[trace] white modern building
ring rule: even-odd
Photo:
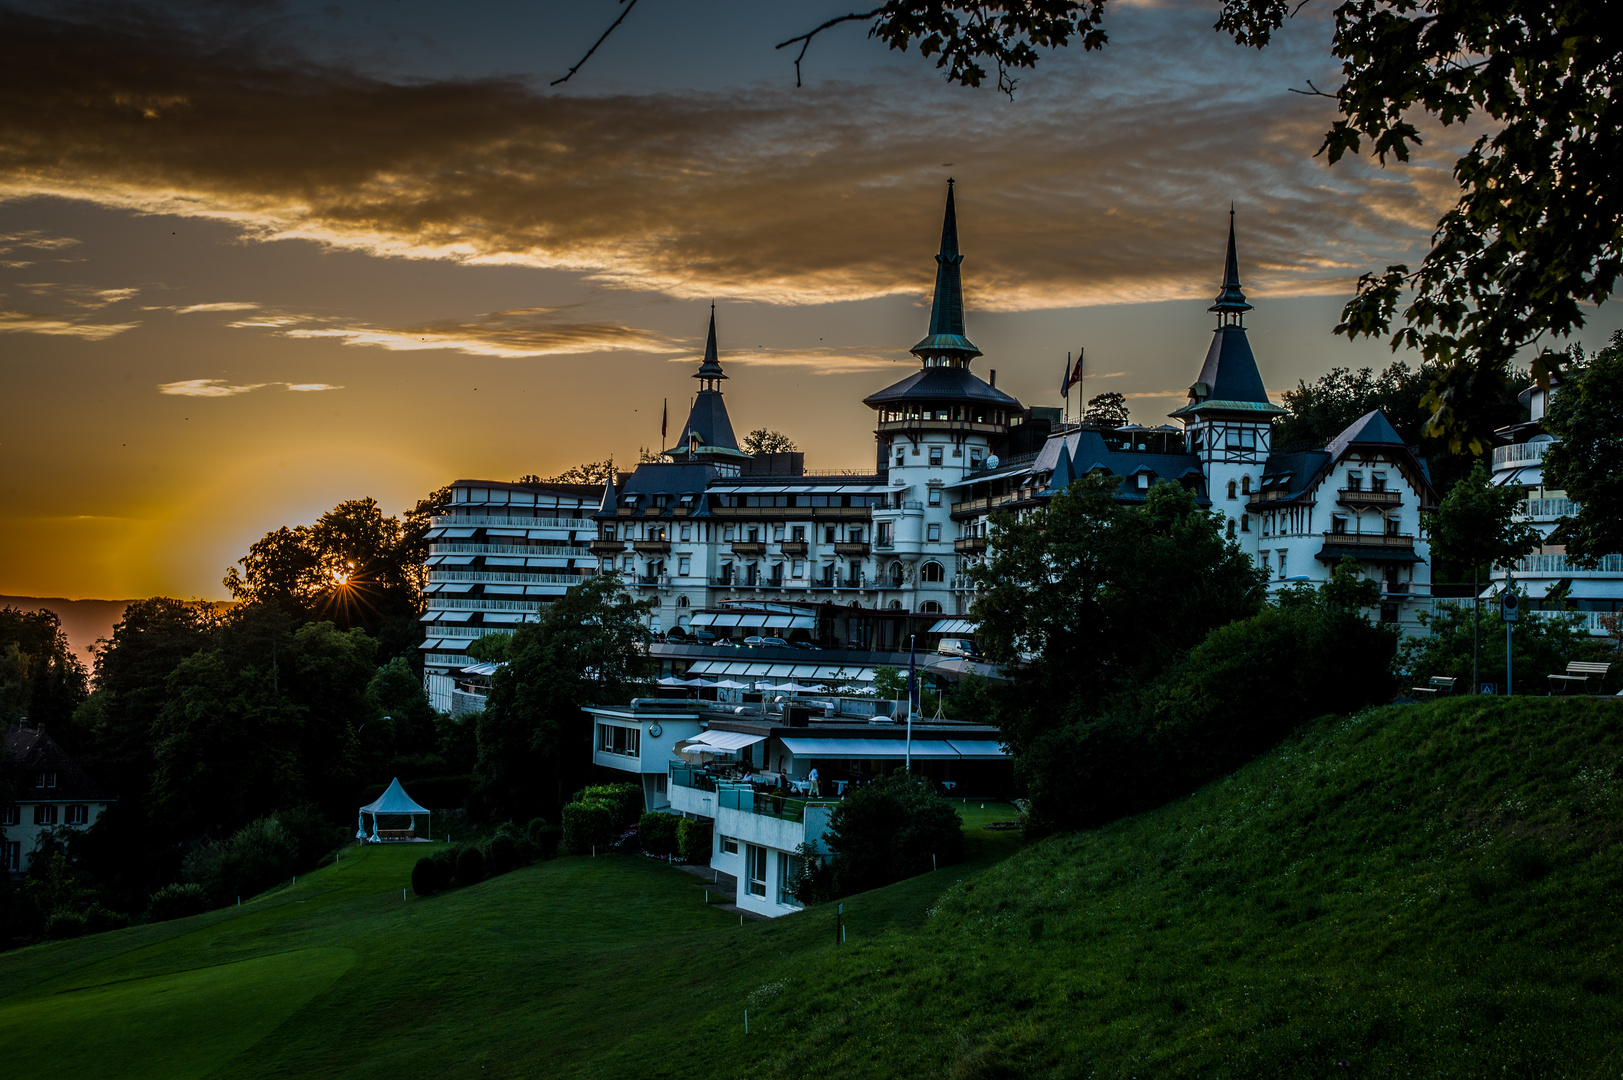
[[[41,837],[65,831],[80,831],[90,828],[117,798],[100,787],[42,728],[15,726],[4,731],[4,764],[14,792],[12,803],[0,803],[0,871],[16,875],[27,871],[29,857],[37,850]]]
[[[1528,421],[1499,430],[1505,443],[1493,449],[1493,483],[1524,489],[1525,497],[1519,519],[1534,524],[1546,541],[1537,552],[1518,560],[1514,570],[1515,585],[1526,593],[1530,611],[1578,614],[1589,634],[1599,637],[1610,633],[1604,621],[1623,610],[1623,554],[1603,555],[1594,568],[1572,565],[1562,545],[1552,536],[1561,518],[1575,514],[1577,508],[1564,491],[1546,486],[1543,467],[1544,456],[1557,439],[1546,431],[1543,422],[1551,397],[1559,393],[1558,380],[1547,391],[1535,384],[1522,392],[1519,399],[1529,411]],[[1490,583],[1481,595],[1495,597],[1503,588],[1503,580]]]
[[[465,652],[471,641],[488,633],[511,633],[571,586],[598,572],[598,561],[590,550],[601,489],[594,485],[532,485],[460,479],[451,485],[453,498],[446,514],[436,517],[428,534],[430,545],[423,653],[426,691],[434,708],[451,713],[457,673],[471,663]]]

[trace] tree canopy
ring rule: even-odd
[[[1454,164],[1460,194],[1433,231],[1430,250],[1416,269],[1400,263],[1363,275],[1335,330],[1346,335],[1389,336],[1393,347],[1414,346],[1428,364],[1430,423],[1455,444],[1481,449],[1490,434],[1471,425],[1479,396],[1493,394],[1494,378],[1520,350],[1583,326],[1585,306],[1609,299],[1617,282],[1623,238],[1623,186],[1615,182],[1619,130],[1623,128],[1619,21],[1608,5],[1582,0],[1344,0],[1335,7],[1330,53],[1341,61],[1341,85],[1328,93],[1340,112],[1319,147],[1329,162],[1368,151],[1380,162],[1405,161],[1427,135],[1422,126],[1487,128]],[[1104,0],[892,0],[868,10],[831,19],[778,47],[801,44],[796,69],[814,37],[845,22],[859,22],[893,49],[934,57],[949,82],[980,87],[993,68],[998,90],[1013,95],[1015,70],[1035,68],[1042,49],[1076,46],[1087,52],[1105,47]],[[1305,4],[1282,0],[1224,0],[1215,29],[1259,50]],[[1563,354],[1546,346],[1531,363],[1541,382],[1562,365]]]
[[[9,606],[0,609],[0,727],[27,718],[33,725],[46,724],[61,731],[87,694],[87,674],[83,664],[72,653],[58,616],[49,610],[23,611]]]
[[[1442,500],[1437,510],[1427,516],[1434,556],[1472,570],[1473,577],[1495,566],[1508,565],[1540,545],[1541,536],[1533,525],[1516,520],[1516,513],[1525,498],[1525,491],[1517,486],[1494,486],[1484,465],[1479,462]]]
[[[1094,396],[1087,404],[1083,418],[1084,423],[1113,428],[1123,426],[1129,422],[1130,416],[1124,395],[1118,392],[1109,392]]]
[[[1569,557],[1581,565],[1594,565],[1599,556],[1623,552],[1623,331],[1615,331],[1607,347],[1577,365],[1570,378],[1553,394],[1545,420],[1547,429],[1560,440],[1545,453],[1544,466],[1547,486],[1564,490],[1579,505],[1575,514],[1563,518],[1559,529]]]
[[[780,432],[764,428],[751,430],[744,438],[741,449],[752,455],[758,455],[785,452],[795,452],[798,448],[792,439]]]

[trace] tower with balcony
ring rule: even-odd
[[[720,475],[737,475],[750,456],[739,448],[724,401],[720,383],[728,378],[719,362],[714,304],[712,305],[705,350],[701,365],[692,377],[700,382],[700,388],[693,400],[687,420],[675,444],[663,451],[666,458],[679,463],[713,465]]]
[[[879,471],[886,477],[886,504],[873,512],[874,563],[884,605],[922,611],[952,611],[950,584],[957,572],[948,486],[985,465],[992,443],[1007,435],[1023,406],[999,389],[970,372],[971,362],[982,353],[966,336],[953,180],[949,180],[928,334],[910,349],[922,366],[911,376],[863,399],[877,414],[876,440]]]
[[[1214,336],[1196,382],[1190,385],[1187,404],[1169,415],[1184,423],[1187,448],[1198,457],[1214,508],[1226,513],[1228,535],[1240,540],[1247,553],[1256,553],[1254,524],[1247,507],[1249,497],[1258,486],[1269,454],[1272,418],[1287,412],[1269,400],[1244,327],[1244,313],[1253,309],[1243,293],[1239,275],[1233,211],[1231,207],[1224,277],[1218,296],[1209,309],[1218,316]]]

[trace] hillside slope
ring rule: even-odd
[[[1623,703],[1610,700],[1476,700],[1384,709],[1309,726],[1287,745],[1185,800],[1100,830],[1047,840],[946,891],[919,933],[859,944],[843,955],[810,959],[784,978],[776,1009],[757,1018],[763,1059],[748,1071],[769,1075],[1148,1076],[1619,1076],[1623,1058]]]
[[[414,849],[367,849],[239,909],[0,955],[0,1042],[17,1071],[70,1077],[549,1076],[947,1077],[1616,1076],[1623,1074],[1623,851],[1623,702],[1532,699],[1445,702],[1313,723],[1275,752],[1184,800],[1112,826],[1015,849],[1012,835],[973,829],[972,862],[846,900],[849,944],[835,946],[831,907],[747,926],[709,905],[695,877],[642,858],[563,859],[425,900],[402,897]],[[999,810],[968,807],[976,825]]]

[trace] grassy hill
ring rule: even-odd
[[[962,1076],[1623,1076],[1623,863],[1616,840],[1623,823],[1623,702],[1525,699],[1392,708],[1310,726],[1288,745],[1185,800],[1103,829],[1017,848],[1011,835],[974,829],[970,863],[847,900],[850,943],[836,948],[830,908],[747,926],[708,906],[694,877],[642,858],[563,859],[427,900],[401,898],[415,850],[363,851],[243,908],[0,956],[0,1043],[17,1075],[98,1076]]]

